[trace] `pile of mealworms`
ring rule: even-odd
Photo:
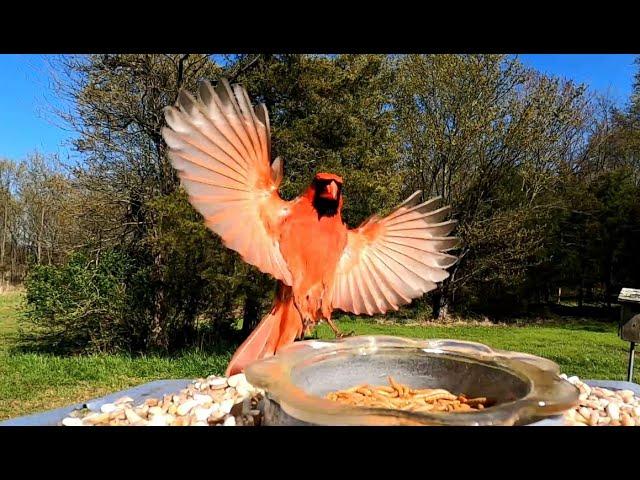
[[[396,382],[393,378],[388,376],[389,386],[373,386],[364,384],[340,391],[329,393],[325,398],[345,405],[378,408],[384,408],[416,412],[431,412],[454,413],[481,410],[488,406],[487,397],[468,398],[464,395],[456,395],[444,389],[414,389]]]

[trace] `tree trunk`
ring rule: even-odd
[[[245,298],[243,312],[243,322],[241,331],[243,339],[244,338],[248,337],[251,332],[256,326],[258,322],[259,307],[259,303],[256,296],[250,292]]]
[[[584,278],[585,277],[581,276],[578,294],[578,307],[582,308],[584,300]]]
[[[162,254],[156,254],[154,261],[154,265],[157,277],[157,283],[153,306],[153,313],[151,323],[151,328],[150,343],[152,347],[167,351],[169,345],[166,331],[163,324],[166,316],[165,306],[165,295],[161,271],[162,261]]]
[[[607,271],[607,275],[605,285],[606,304],[609,309],[611,308],[612,285],[612,269],[610,265]]]
[[[547,304],[550,302],[551,293],[550,289],[548,285],[545,285],[544,290],[544,303]]]
[[[38,233],[37,240],[37,264],[39,265],[41,264],[42,250],[42,240],[44,228],[45,209],[43,208],[41,213],[40,226]]]
[[[610,309],[611,307],[611,301],[613,282],[613,245],[608,249],[608,253],[606,265],[605,290],[607,308]]]
[[[11,250],[11,259],[10,278],[10,282],[15,283],[16,273],[15,271],[16,267],[16,249],[14,244]]]
[[[447,317],[448,311],[448,300],[446,296],[442,294],[443,293],[439,290],[433,293],[432,300],[432,315],[434,320],[441,320]]]
[[[0,253],[0,264],[4,265],[5,250],[6,246],[7,224],[8,210],[8,206],[9,205],[5,204],[4,212],[3,229],[3,233],[1,246]]]

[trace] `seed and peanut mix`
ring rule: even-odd
[[[228,378],[215,376],[197,380],[186,388],[173,395],[165,395],[161,398],[151,398],[138,405],[129,396],[101,406],[100,412],[75,412],[60,423],[66,426],[259,426],[262,422],[262,407],[264,391],[249,384],[243,373]],[[351,405],[387,408],[417,412],[460,413],[488,408],[492,405],[485,397],[467,398],[464,394],[457,395],[442,389],[414,389],[398,383],[389,376],[389,386],[360,385],[340,392],[333,392],[327,395],[328,400]],[[613,390],[597,387],[591,387],[580,381],[578,377],[568,377],[564,374],[560,376],[573,384],[580,390],[580,405],[564,413],[565,424],[573,426],[640,426],[640,397],[630,390]]]
[[[123,397],[112,403],[103,404],[99,412],[84,414],[77,412],[75,416],[65,418],[61,423],[66,426],[255,426],[260,425],[262,417],[261,403],[264,392],[250,385],[243,374],[238,374],[228,378],[215,376],[197,380],[186,388],[173,395],[165,395],[161,398],[151,398],[136,406],[131,397]]]
[[[590,386],[580,381],[578,377],[568,377],[564,374],[560,376],[577,387],[580,391],[580,404],[575,408],[567,411],[564,416],[566,424],[572,426],[640,426],[640,397],[630,390],[611,390],[604,388]]]

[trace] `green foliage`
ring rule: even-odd
[[[201,217],[190,205],[183,190],[178,190],[168,196],[158,197],[148,204],[155,221],[155,229],[145,242],[150,258],[161,259],[160,265],[155,267],[150,281],[141,281],[139,290],[141,295],[160,288],[166,297],[166,309],[160,326],[165,335],[164,344],[169,351],[192,345],[210,345],[225,337],[233,336],[231,327],[247,295],[253,295],[263,299],[274,285],[274,281],[244,263],[236,253],[223,246],[218,238],[205,227]],[[140,304],[150,304],[143,300]]]
[[[558,199],[554,192],[560,182],[558,172],[586,147],[584,136],[588,118],[585,113],[588,101],[583,88],[540,75],[527,69],[515,58],[503,55],[407,55],[397,61],[397,84],[392,97],[398,135],[400,139],[402,163],[407,170],[406,186],[423,189],[426,197],[439,195],[452,205],[454,214],[459,221],[458,232],[463,241],[459,263],[452,268],[452,275],[433,297],[442,307],[454,302],[474,309],[489,310],[505,306],[512,311],[514,297],[519,296],[527,278],[527,271],[542,260],[542,251],[553,210],[558,207]]]
[[[271,117],[273,141],[272,157],[280,156],[284,159],[285,175],[281,191],[285,198],[292,199],[306,189],[316,172],[329,171],[344,176],[345,205],[343,215],[349,225],[356,226],[371,214],[393,206],[401,199],[402,174],[396,167],[399,158],[397,140],[393,130],[393,115],[389,108],[389,98],[393,83],[393,70],[389,59],[382,55],[338,55],[334,57],[293,55],[268,55],[259,57],[251,69],[238,76],[237,80],[246,86],[251,96],[267,104]]]
[[[112,351],[118,348],[126,347],[131,339],[129,334],[135,323],[135,317],[130,310],[130,298],[126,286],[126,279],[132,266],[130,259],[118,252],[110,251],[103,254],[99,262],[88,258],[82,253],[75,254],[62,266],[39,265],[33,268],[26,280],[27,319],[33,323],[34,329],[25,334],[25,342],[35,341],[48,350],[78,353]]]
[[[205,228],[201,216],[190,206],[167,159],[159,128],[164,124],[162,109],[174,101],[180,87],[194,92],[197,80],[228,76],[246,86],[253,100],[265,102],[271,116],[272,158],[283,157],[285,174],[280,194],[290,200],[301,193],[318,170],[335,172],[345,177],[345,220],[352,228],[373,213],[384,213],[419,188],[425,199],[440,194],[452,207],[464,245],[456,254],[461,258],[438,290],[402,310],[401,316],[445,316],[448,310],[509,315],[532,304],[553,301],[558,288],[577,293],[579,299],[610,299],[621,286],[640,286],[637,249],[640,227],[640,136],[637,87],[628,110],[603,109],[585,87],[540,74],[507,55],[231,55],[224,66],[205,55],[112,55],[62,57],[60,91],[76,108],[62,116],[78,134],[75,146],[84,160],[70,177],[38,174],[37,162],[26,166],[24,194],[33,199],[22,215],[15,206],[21,203],[2,183],[2,199],[7,214],[3,236],[4,266],[22,249],[48,267],[36,267],[29,278],[30,320],[36,324],[43,343],[68,352],[119,351],[176,351],[185,347],[218,345],[243,338],[272,302],[274,280],[245,263]],[[0,168],[1,177],[13,178],[11,166]],[[9,229],[29,234],[9,245],[15,235]]]

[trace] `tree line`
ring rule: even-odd
[[[167,159],[161,135],[164,107],[174,102],[181,87],[194,92],[199,79],[215,81],[223,75],[246,86],[253,99],[267,104],[272,124],[272,156],[284,158],[285,176],[280,193],[290,200],[302,191],[317,170],[332,171],[345,177],[345,220],[352,228],[373,213],[387,211],[418,188],[426,199],[438,195],[451,204],[463,243],[450,276],[438,289],[402,312],[406,315],[515,315],[537,305],[558,301],[558,294],[575,296],[577,303],[610,303],[622,286],[640,287],[640,264],[636,250],[640,240],[640,72],[636,77],[633,96],[623,108],[572,82],[543,75],[508,55],[230,55],[223,58],[204,55],[117,55],[59,56],[54,62],[57,94],[72,106],[57,113],[76,134],[73,147],[83,161],[69,167],[36,154],[24,162],[5,160],[0,163],[2,233],[0,259],[4,282],[26,281],[29,317],[37,344],[67,352],[172,350],[234,341],[247,335],[269,304],[275,283],[222,246],[190,206]]]

